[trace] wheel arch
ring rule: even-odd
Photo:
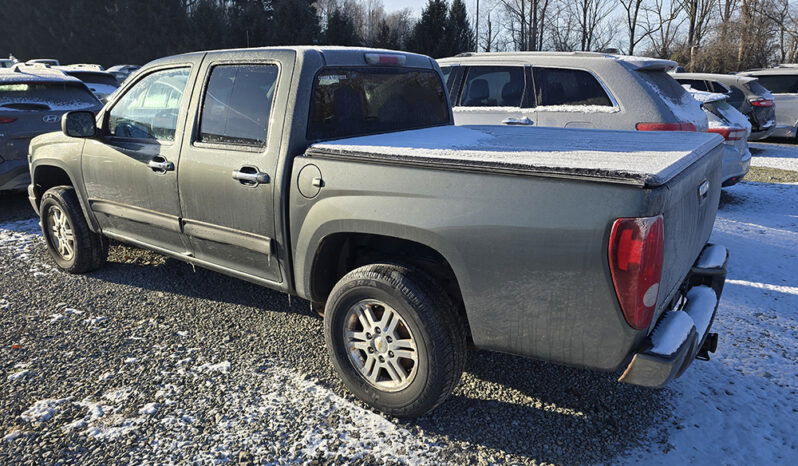
[[[96,233],[100,233],[100,229],[90,212],[88,204],[81,185],[76,182],[76,178],[70,174],[68,168],[57,160],[48,160],[47,163],[39,163],[34,165],[32,169],[32,201],[35,202],[35,206],[37,213],[43,196],[46,191],[54,187],[67,185],[74,188],[83,214],[91,230]]]

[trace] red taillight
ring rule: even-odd
[[[642,122],[635,125],[636,130],[641,131],[697,131],[696,126],[692,123],[687,122],[671,123],[650,123]]]
[[[758,99],[754,100],[750,100],[751,105],[757,107],[771,107],[775,104],[773,100],[769,99]]]
[[[710,128],[707,132],[719,134],[723,136],[725,140],[730,141],[737,141],[742,139],[745,134],[745,130],[740,128],[730,128],[727,127],[723,128]]]
[[[651,322],[656,307],[662,268],[664,244],[664,221],[662,215],[654,217],[634,218],[618,218],[613,224],[610,236],[608,252],[611,275],[617,297],[627,323],[634,328],[639,330],[647,328]]]
[[[398,54],[365,53],[365,58],[366,62],[371,65],[390,65],[403,66],[406,62],[406,56]]]
[[[7,123],[11,123],[17,120],[17,118],[5,117],[0,117],[0,124]]]

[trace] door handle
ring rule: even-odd
[[[508,125],[534,125],[534,122],[528,118],[526,117],[522,117],[524,118],[507,118],[503,120],[502,121],[503,124]]]
[[[259,171],[256,167],[246,166],[238,170],[232,172],[232,178],[239,181],[242,184],[246,186],[256,186],[260,184],[266,184],[270,182],[269,174]]]
[[[174,163],[170,162],[163,157],[157,156],[150,160],[147,164],[147,166],[157,173],[164,173],[168,171],[173,171],[175,168]]]

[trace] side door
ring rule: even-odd
[[[529,78],[528,67],[521,65],[500,66],[488,65],[463,66],[463,76],[460,94],[453,102],[453,111],[456,125],[512,125],[531,126],[535,124],[535,111],[527,85]]]
[[[183,130],[189,98],[187,91],[201,57],[196,57],[185,62],[167,65],[149,70],[137,77],[135,82],[101,114],[100,137],[86,140],[82,158],[82,168],[89,204],[104,232],[110,236],[181,254],[190,254],[190,248],[181,231],[179,221],[181,214],[177,183],[177,167],[179,162]]]
[[[626,127],[620,119],[614,117],[621,109],[608,90],[593,73],[586,70],[552,67],[536,67],[533,70],[535,88],[536,108],[539,126],[574,128],[623,129],[633,130],[633,127]]]
[[[294,52],[228,52],[208,53],[200,71],[191,108],[191,129],[186,133],[179,171],[179,190],[183,216],[182,225],[197,259],[214,268],[276,283],[283,282],[281,270],[282,249],[275,240],[275,211],[279,206],[274,197],[277,166],[295,57]]]

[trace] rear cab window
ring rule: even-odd
[[[0,84],[0,110],[73,110],[99,106],[100,102],[83,84],[75,82],[36,82],[34,83],[6,83]]]
[[[315,78],[312,91],[307,133],[308,139],[316,141],[429,127],[448,124],[450,120],[449,106],[440,76],[436,70],[392,67],[336,67],[322,69]]]
[[[605,107],[614,107],[614,104],[604,88],[592,73],[584,70],[557,68],[535,67],[533,71],[535,86],[535,96],[538,107],[567,107],[571,106],[588,107],[596,106]]]
[[[771,92],[775,94],[793,94],[798,93],[798,75],[785,74],[783,75],[757,75],[760,85],[763,86]]]
[[[459,107],[522,107],[526,85],[524,66],[470,66],[467,70],[462,94],[459,100]]]
[[[266,145],[269,120],[275,93],[279,71],[278,66],[271,64],[236,64],[232,65],[217,65],[212,68],[203,99],[197,143],[218,144],[260,148]]]

